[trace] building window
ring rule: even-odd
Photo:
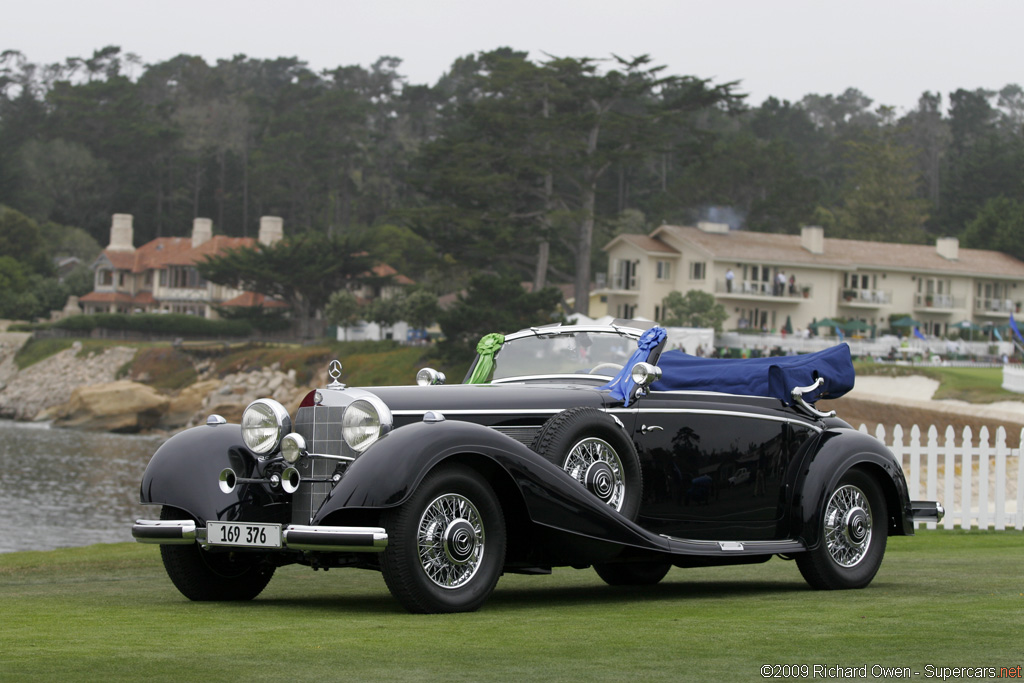
[[[113,271],[106,269],[102,269],[97,272],[97,279],[98,285],[103,286],[111,286],[113,283]]]
[[[200,277],[196,268],[189,266],[170,266],[160,272],[160,282],[161,286],[172,288],[179,288],[199,289],[207,287],[207,281]]]
[[[660,260],[656,262],[656,278],[660,281],[667,281],[671,279],[671,262]]]
[[[690,280],[705,280],[706,265],[704,262],[692,262],[690,265]]]
[[[616,264],[614,279],[613,288],[617,290],[634,290],[638,288],[637,269],[639,261],[619,260]]]

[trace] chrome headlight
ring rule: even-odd
[[[241,424],[243,440],[252,451],[260,455],[265,455],[274,451],[278,446],[283,436],[291,431],[291,420],[286,409],[278,402],[271,399],[258,399],[249,405],[243,413]]]
[[[346,443],[355,451],[362,452],[371,445],[390,429],[391,425],[390,413],[382,402],[359,399],[347,406],[342,419],[342,435]]]
[[[305,439],[299,434],[293,432],[283,437],[281,441],[281,453],[283,458],[289,463],[293,464],[307,453]]]

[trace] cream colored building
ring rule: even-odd
[[[780,329],[789,317],[794,330],[826,318],[858,319],[879,330],[886,329],[891,315],[909,315],[921,323],[924,334],[946,336],[951,326],[964,321],[1005,325],[1011,313],[1018,313],[1024,296],[1024,262],[995,251],[960,248],[957,238],[939,238],[934,245],[913,245],[826,238],[821,227],[804,227],[799,236],[728,230],[728,225],[702,222],[695,227],[663,225],[648,235],[621,234],[604,247],[610,259],[606,285],[594,292],[594,299],[606,304],[608,313],[617,317],[663,319],[663,301],[670,292],[696,289],[713,294],[729,314],[723,329]]]

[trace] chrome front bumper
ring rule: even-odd
[[[361,552],[378,553],[384,551],[388,543],[388,536],[385,529],[378,527],[359,527],[287,525],[281,528],[281,547],[249,547],[217,546],[245,550],[273,551],[287,550],[342,552]],[[148,520],[140,519],[133,524],[132,535],[138,542],[156,544],[193,544],[208,545],[206,528],[198,526],[193,520]]]

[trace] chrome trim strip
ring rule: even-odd
[[[824,432],[823,428],[811,423],[795,418],[762,414],[742,411],[692,408],[653,408],[649,409],[635,408],[603,408],[594,406],[595,408],[611,415],[620,414],[631,414],[648,416],[662,414],[696,414],[719,415],[738,417],[746,417],[794,424],[809,428],[819,433]],[[445,415],[554,415],[562,412],[566,409],[549,409],[524,409],[520,410],[500,409],[471,409],[443,410]],[[393,415],[412,416],[423,415],[430,410],[407,410],[394,410]]]
[[[555,336],[579,332],[592,332],[615,333],[638,340],[645,330],[631,327],[611,325],[566,325],[554,324],[548,326],[534,327],[518,331],[505,336],[505,342],[528,337]]]
[[[659,536],[668,540],[703,546],[714,547],[724,550],[734,550],[756,548],[762,548],[769,549],[773,547],[784,547],[793,545],[800,542],[792,539],[776,540],[754,540],[732,541],[702,540],[675,537],[667,534],[659,534]],[[724,545],[729,547],[721,547]]]
[[[549,414],[554,415],[562,412],[566,409],[559,408],[557,409],[539,409],[519,410],[497,409],[439,409],[445,415],[513,415],[521,414],[528,415],[539,415]],[[428,409],[420,410],[409,409],[405,410],[395,410],[392,414],[407,416],[423,415],[432,410]]]
[[[613,408],[604,410],[609,413],[635,413],[639,415],[650,416],[661,414],[694,414],[717,415],[736,417],[744,417],[799,425],[821,433],[825,429],[814,424],[794,418],[741,411],[691,408],[655,408],[649,409]]]
[[[585,378],[589,378],[596,381],[602,379],[613,379],[615,375],[568,373],[566,374],[534,375],[525,375],[509,377],[505,377],[492,381],[486,385],[472,385],[475,386],[488,386],[500,384],[523,383],[527,380],[565,380],[565,383],[574,386],[579,386],[580,380]]]

